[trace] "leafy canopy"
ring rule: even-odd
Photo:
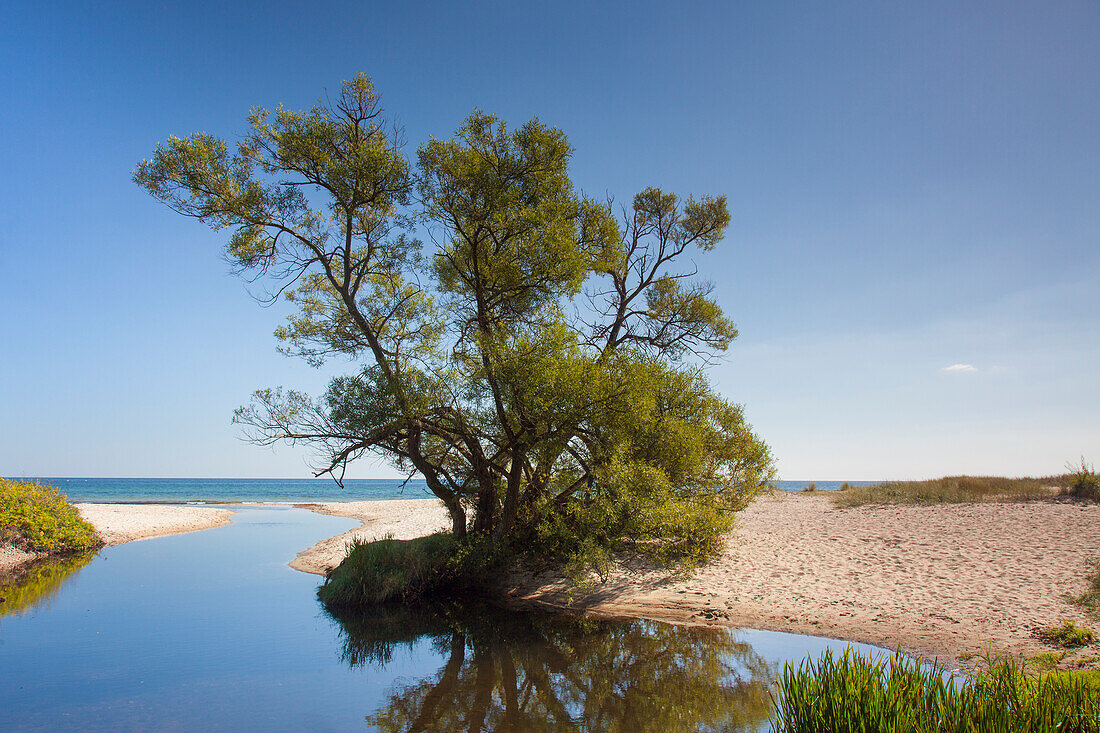
[[[683,268],[684,259],[719,246],[730,220],[724,196],[683,199],[655,188],[643,190],[617,219],[610,203],[591,200],[575,188],[568,171],[573,152],[563,132],[534,119],[516,128],[476,109],[448,139],[431,138],[417,149],[415,167],[404,154],[401,133],[386,120],[372,82],[362,74],[344,84],[338,97],[304,112],[252,110],[249,131],[235,146],[206,133],[170,138],[134,170],[134,181],[175,211],[229,232],[227,254],[246,277],[267,279],[297,310],[276,333],[284,351],[318,365],[335,355],[354,359],[359,371],[334,379],[320,399],[281,389],[260,390],[234,417],[257,443],[304,442],[318,448],[320,474],[342,475],[346,464],[368,451],[386,456],[400,469],[420,474],[449,510],[456,540],[471,534],[507,551],[529,550],[599,568],[616,552],[630,548],[666,559],[700,560],[714,550],[736,511],[773,477],[769,450],[744,421],[742,410],[713,391],[704,370],[738,335],[712,296],[712,286]]]

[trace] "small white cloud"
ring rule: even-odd
[[[963,373],[978,372],[977,368],[970,364],[965,364],[959,363],[944,367],[941,371],[952,373]]]

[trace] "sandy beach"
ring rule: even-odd
[[[143,504],[103,504],[83,503],[74,505],[85,519],[94,526],[107,546],[161,536],[184,533],[221,526],[230,522],[230,518],[235,512],[229,509],[204,506]]]
[[[227,524],[235,512],[228,509],[200,506],[142,504],[103,504],[83,503],[74,505],[83,517],[94,526],[106,545],[115,545],[127,542],[206,529]],[[0,546],[0,573],[9,573],[24,564],[42,558],[43,554],[25,552],[12,547]]]
[[[1035,629],[1067,619],[1086,624],[1084,616],[1065,597],[1083,591],[1087,561],[1100,555],[1100,506],[1055,502],[834,508],[827,495],[798,493],[762,498],[745,511],[721,558],[684,580],[656,570],[618,568],[607,582],[571,599],[573,607],[592,612],[671,621],[798,632],[869,643],[951,661],[986,650],[1031,654],[1049,650],[1030,636]],[[389,535],[402,539],[417,537],[447,525],[446,513],[437,501],[426,500],[309,505],[317,511],[360,519],[365,526],[325,541],[300,554],[291,566],[318,574],[339,563],[352,536],[370,540]],[[561,607],[568,603],[567,585],[554,577],[517,573],[507,579],[505,589],[512,601]]]

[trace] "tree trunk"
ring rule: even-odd
[[[455,539],[460,540],[465,540],[467,533],[467,520],[465,511],[458,500],[455,498],[449,501],[444,500],[452,522],[452,532]]]
[[[500,521],[494,532],[495,538],[499,541],[505,540],[511,532],[515,523],[520,490],[522,479],[522,472],[524,456],[524,450],[517,448],[513,453],[509,471],[505,498]]]

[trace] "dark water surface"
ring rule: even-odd
[[[40,568],[22,589],[1,589],[0,620],[0,730],[483,730],[608,731],[767,730],[769,686],[778,665],[845,644],[817,638],[770,632],[687,628],[646,621],[597,621],[502,610],[483,605],[387,609],[337,619],[325,613],[313,595],[320,579],[286,567],[299,550],[356,525],[354,521],[283,507],[244,508],[225,527],[106,548],[93,560],[71,559],[59,566]]]

